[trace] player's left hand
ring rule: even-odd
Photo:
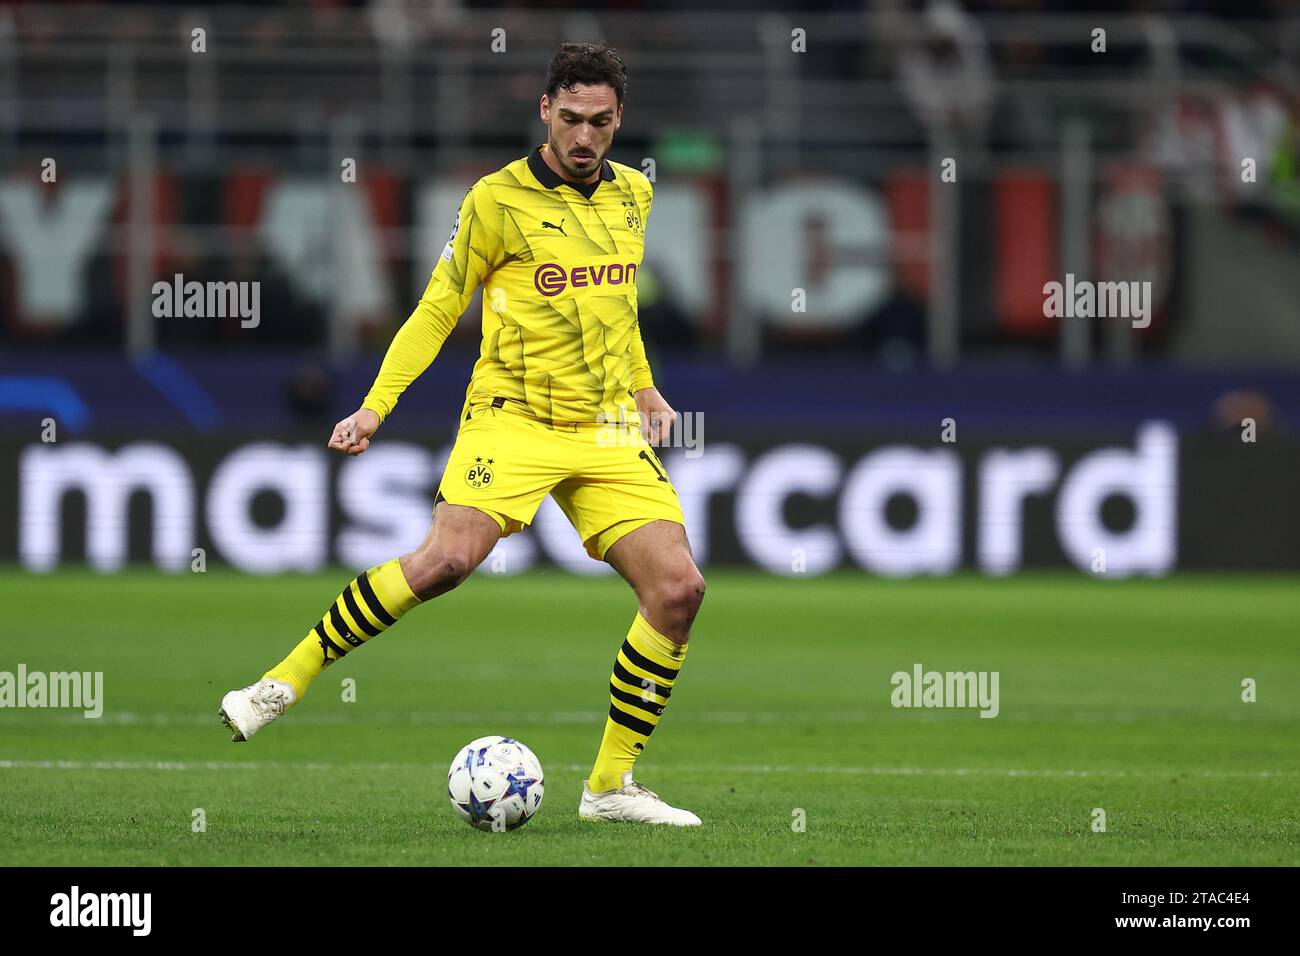
[[[640,419],[641,432],[646,441],[656,447],[668,443],[673,425],[677,418],[677,414],[663,398],[655,387],[638,390],[634,396]]]
[[[368,448],[371,438],[379,426],[379,417],[374,411],[363,407],[353,414],[337,423],[326,447],[354,456],[361,454]]]

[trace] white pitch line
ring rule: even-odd
[[[414,725],[483,724],[493,726],[529,724],[585,724],[602,722],[607,711],[500,712],[416,711],[367,711],[356,709],[349,712],[297,711],[290,717],[294,724],[324,726],[377,724],[392,725]],[[974,716],[973,710],[954,716],[951,711],[935,711],[902,715],[895,711],[838,711],[771,712],[713,711],[674,714],[676,724],[797,724],[910,722],[937,725]],[[205,726],[217,723],[216,714],[203,711],[159,712],[107,711],[97,718],[86,718],[79,711],[61,712],[33,709],[29,711],[8,710],[3,719],[14,723],[136,726]],[[1136,723],[1144,718],[1133,712],[1084,712],[1045,716],[1042,712],[999,714],[998,723],[1081,723],[1085,724]],[[1224,714],[1207,715],[1174,715],[1178,717],[1212,717],[1217,723],[1246,719]],[[1154,714],[1149,719],[1157,721],[1172,719],[1168,714]],[[985,721],[971,721],[981,727]]]
[[[653,773],[724,774],[774,774],[778,773],[889,776],[1079,778],[1163,779],[1177,777],[1204,779],[1260,779],[1300,777],[1300,771],[1272,770],[1244,771],[1181,770],[1177,769],[1136,771],[1055,769],[820,766],[803,767],[779,765],[685,766],[664,765],[653,767]],[[410,762],[361,762],[353,763],[264,761],[134,761],[20,760],[0,760],[0,770],[114,770],[137,771],[235,771],[239,770],[342,771],[439,771],[434,765]],[[564,771],[586,771],[588,764],[559,764],[555,768]]]
[[[584,724],[604,720],[606,711],[576,712],[520,712],[512,713],[426,712],[370,712],[356,710],[348,713],[330,712],[297,712],[293,714],[293,723],[305,725],[327,725],[404,724],[415,725],[476,723],[533,723]],[[220,722],[214,711],[205,710],[201,712],[166,712],[144,713],[125,711],[107,711],[97,718],[87,718],[78,712],[66,713],[33,712],[26,718],[33,724],[111,725],[124,726],[219,726]]]
[[[1272,770],[1248,771],[1206,771],[1174,769],[1137,771],[1106,770],[976,768],[865,767],[807,767],[755,765],[720,768],[723,772],[738,773],[816,773],[893,776],[943,776],[947,777],[982,776],[1056,778],[1102,778],[1165,779],[1175,777],[1190,777],[1206,779],[1256,779],[1300,777],[1300,771]],[[670,771],[677,769],[669,766],[664,768]]]

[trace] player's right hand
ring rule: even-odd
[[[376,412],[363,408],[336,424],[328,444],[329,448],[354,456],[362,453],[367,449],[371,438],[379,426],[379,419]]]

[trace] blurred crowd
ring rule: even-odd
[[[1145,82],[1146,108],[1108,112],[1092,103],[1009,93],[1019,80],[1079,80],[1096,59],[1087,43],[996,32],[985,27],[984,15],[1062,13],[1071,5],[1052,0],[810,0],[789,6],[742,0],[534,0],[502,3],[471,0],[302,0],[279,3],[215,2],[202,6],[243,8],[252,19],[246,33],[264,46],[298,42],[276,24],[287,11],[326,32],[339,10],[361,11],[379,46],[410,51],[438,37],[465,11],[500,9],[687,11],[719,10],[862,14],[863,43],[841,43],[801,63],[801,77],[892,84],[912,124],[890,147],[922,151],[933,142],[986,164],[1014,163],[1033,151],[1048,155],[1059,147],[1062,123],[1075,114],[1087,117],[1097,150],[1122,149],[1166,178],[1168,191],[1179,201],[1213,202],[1277,235],[1279,243],[1300,243],[1300,99],[1297,95],[1297,66],[1281,48],[1276,63],[1245,62],[1198,45],[1177,43],[1165,15],[1188,14],[1230,20],[1267,50],[1273,19],[1297,14],[1291,0],[1088,0],[1089,13],[1144,14],[1142,41],[1115,43],[1107,53],[1105,77]],[[235,257],[190,251],[169,263],[197,279],[258,277],[281,322],[232,337],[222,327],[174,324],[163,329],[162,344],[258,340],[322,344],[328,339],[327,315],[305,300],[262,253],[243,251]],[[769,342],[790,348],[856,348],[883,355],[920,355],[927,345],[926,305],[904,281],[886,301],[834,336],[769,334]],[[726,332],[691,315],[649,262],[643,317],[653,339],[665,345],[719,347]],[[67,337],[78,342],[113,342],[121,339],[121,304],[97,296]],[[61,29],[75,26],[52,6],[0,0],[0,35],[4,34],[5,8],[41,6],[45,14],[43,40],[53,43]],[[961,210],[987,202],[992,179],[961,180]],[[99,288],[113,287],[116,265],[107,249],[87,278]],[[962,234],[968,271],[992,271],[979,241]],[[138,6],[194,9],[193,0],[152,0]],[[977,339],[987,331],[963,315],[963,335]],[[1240,174],[1238,157],[1252,157],[1256,167],[1249,181]],[[0,295],[11,291],[12,274],[0,269]],[[392,322],[373,331],[376,342],[387,338]],[[122,12],[122,30],[134,29],[129,11]],[[536,79],[520,75],[521,90]]]
[[[766,2],[762,0],[259,0],[202,0],[201,7],[302,7],[319,9],[403,6],[413,9],[433,6],[449,9],[470,9],[551,8],[559,10],[681,10],[722,9],[745,11],[775,10],[840,11],[850,12],[890,5],[889,0],[802,0],[795,4]],[[1092,13],[1190,13],[1225,18],[1248,19],[1282,15],[1293,11],[1291,0],[1089,0],[1073,3],[1062,0],[968,0],[962,6],[974,13],[1043,13],[1078,11]],[[77,0],[78,5],[96,5],[170,7],[195,7],[193,0]],[[49,5],[51,0],[0,0],[0,6]],[[913,7],[922,6],[922,1],[907,4]]]

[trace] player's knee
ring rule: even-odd
[[[409,582],[413,591],[420,600],[428,600],[453,589],[463,582],[472,570],[469,561],[462,556],[444,552],[419,553],[415,556],[413,580]]]
[[[675,575],[665,582],[661,590],[661,601],[664,610],[668,616],[687,625],[694,619],[702,603],[706,587],[704,579],[697,569],[692,568],[690,571]]]

